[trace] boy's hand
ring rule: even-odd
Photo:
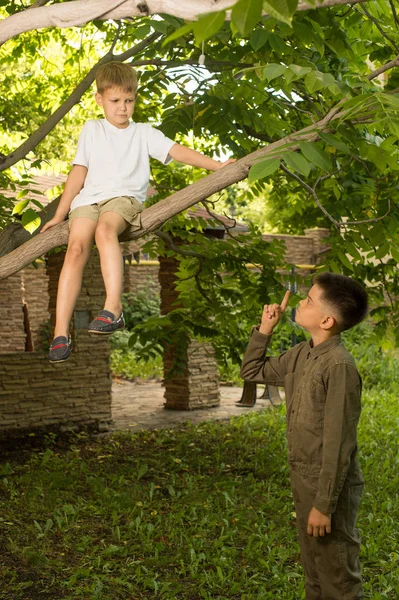
[[[327,534],[331,533],[331,515],[326,515],[322,513],[313,507],[309,513],[307,529],[307,534],[314,537],[323,537]]]
[[[50,220],[41,228],[40,233],[43,233],[48,229],[64,221],[64,219],[55,217],[54,217]]]
[[[222,168],[232,163],[236,162],[237,159],[233,158],[231,158],[223,162],[219,162],[217,163],[218,165],[215,170],[221,169]]]
[[[281,314],[285,312],[289,299],[290,291],[286,291],[285,295],[281,304],[264,305],[260,328],[259,329],[260,333],[267,335],[270,335],[277,324],[281,318]]]

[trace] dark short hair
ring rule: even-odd
[[[339,274],[327,272],[323,272],[316,275],[313,279],[313,284],[317,284],[322,290],[322,294],[321,299],[326,302],[337,311],[340,322],[338,323],[342,331],[352,328],[363,320],[366,316],[368,312],[368,299],[366,290],[362,285],[350,277]]]

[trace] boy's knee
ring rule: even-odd
[[[87,258],[90,252],[90,248],[84,244],[78,241],[70,241],[67,251],[67,257],[72,260],[77,260],[81,259],[82,260]]]
[[[95,236],[95,240],[97,244],[103,242],[108,242],[118,237],[115,228],[106,222],[99,222],[96,229]]]

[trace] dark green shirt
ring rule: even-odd
[[[353,484],[364,483],[357,459],[357,427],[361,410],[361,379],[352,357],[342,344],[340,334],[314,347],[312,342],[304,342],[276,357],[265,357],[271,337],[264,335],[254,328],[242,362],[241,375],[243,380],[285,387],[288,452],[290,468],[314,480],[317,487],[317,494],[313,506],[325,515],[335,512],[337,500],[344,483]]]

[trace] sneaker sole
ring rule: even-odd
[[[89,328],[88,333],[90,333],[98,335],[111,335],[117,331],[121,330],[123,328],[119,328],[112,331],[101,331],[90,329]]]
[[[60,359],[53,360],[49,359],[49,362],[53,364],[64,362],[65,362],[70,359],[70,356],[68,356],[68,357]]]

